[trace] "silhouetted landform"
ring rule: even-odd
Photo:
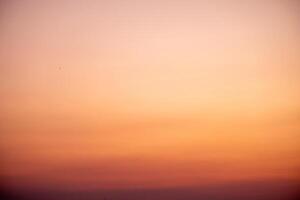
[[[22,191],[2,191],[0,200],[296,200],[300,199],[299,190],[300,182],[296,181],[258,181],[256,182],[242,182],[223,185],[192,188],[181,188],[159,189],[131,189],[84,191],[61,191],[64,189],[56,190],[36,190],[28,191],[30,190]]]

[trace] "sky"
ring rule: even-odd
[[[252,188],[253,182],[268,188],[279,182],[300,183],[300,148],[300,48],[299,3],[293,0],[255,1],[216,0],[210,1],[198,0],[129,1],[113,0],[109,1],[29,0],[2,0],[0,4],[0,144],[1,165],[0,169],[1,187],[14,191],[39,190],[89,191],[102,190],[161,190],[171,188],[202,188],[225,186],[221,191],[237,183],[247,183],[245,187]]]

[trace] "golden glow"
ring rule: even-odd
[[[228,1],[211,2],[205,1],[140,1],[136,2],[106,1],[8,1],[2,4],[0,40],[0,61],[1,69],[0,92],[1,96],[0,117],[1,176],[5,178],[7,186],[59,186],[75,188],[112,188],[193,186],[242,180],[299,179],[300,162],[299,158],[300,110],[299,98],[300,84],[300,54],[298,16],[292,1],[249,1],[247,5],[240,2]]]

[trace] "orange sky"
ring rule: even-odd
[[[300,161],[299,157],[300,123],[300,69],[299,16],[296,1],[218,1],[36,1],[13,1],[1,1],[0,29],[0,124],[1,176],[5,178],[7,185],[18,186],[60,186],[75,188],[111,188],[192,186],[241,180],[299,179]]]

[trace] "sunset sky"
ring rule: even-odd
[[[247,1],[223,0],[219,1],[173,0],[154,1],[116,0],[107,1],[31,0],[2,0],[0,4],[0,146],[1,161],[0,170],[1,186],[17,191],[37,188],[75,190],[120,189],[191,188],[251,181],[300,181],[300,27],[299,2],[291,0]]]

